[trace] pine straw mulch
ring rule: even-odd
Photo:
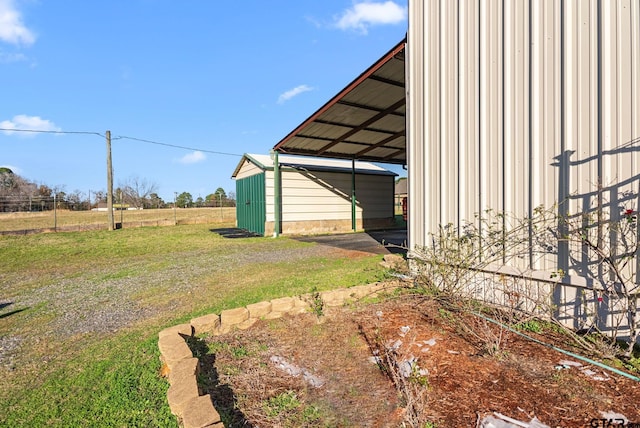
[[[583,362],[581,367],[561,363],[579,361],[553,349],[535,343],[469,314],[454,313],[423,297],[401,296],[379,303],[363,303],[337,308],[325,308],[321,321],[312,313],[256,322],[249,330],[203,339],[200,350],[208,349],[210,353],[200,355],[201,366],[200,381],[204,393],[210,394],[226,426],[262,427],[299,426],[402,427],[403,420],[416,423],[428,421],[439,427],[475,427],[484,416],[498,413],[523,422],[536,418],[550,427],[595,427],[606,411],[625,415],[631,423],[640,423],[640,383]],[[275,366],[274,355],[324,382],[318,389],[305,381],[304,376],[292,376]],[[527,333],[541,340],[575,352],[566,335],[547,329],[540,334]],[[414,361],[408,378],[399,382],[413,387],[414,397],[404,395],[393,385],[403,361]],[[463,333],[462,324],[473,327],[475,334]],[[389,366],[386,355],[397,364]],[[411,414],[411,406],[418,408],[417,414]],[[379,364],[371,361],[377,356]]]

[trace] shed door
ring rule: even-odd
[[[247,230],[263,236],[265,231],[266,214],[265,181],[265,172],[245,178],[236,181],[236,205],[237,225],[239,228]]]

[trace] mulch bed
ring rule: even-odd
[[[526,423],[534,418],[551,427],[578,427],[603,426],[601,419],[612,412],[624,415],[631,424],[640,423],[640,383],[589,364],[528,340],[471,315],[452,315],[430,299],[405,296],[383,302],[326,309],[321,323],[314,314],[260,321],[249,329],[206,339],[206,344],[212,352],[201,358],[201,384],[205,393],[210,393],[227,426],[327,426],[398,427],[407,415],[407,398],[396,389],[388,366],[371,361],[392,351],[399,368],[405,361],[412,361],[417,381],[426,392],[420,405],[420,420],[433,422],[437,427],[474,427],[487,416],[500,414]],[[570,349],[566,335],[553,331],[546,331],[541,334],[526,333],[565,349]],[[302,372],[297,376],[292,375],[273,361],[285,361]],[[461,322],[473,327],[475,334],[461,333]],[[311,376],[322,380],[324,385],[315,388],[308,380]],[[282,397],[289,399],[288,404],[279,402]]]

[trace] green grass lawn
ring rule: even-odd
[[[177,423],[166,403],[167,382],[157,374],[160,366],[156,334],[163,328],[187,321],[193,317],[267,299],[372,282],[383,278],[384,270],[379,266],[380,256],[347,259],[344,253],[319,249],[316,245],[285,238],[224,239],[210,230],[225,224],[123,229],[111,232],[105,231],[64,233],[0,237],[0,426],[25,426],[176,427]]]

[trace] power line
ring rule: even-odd
[[[135,141],[158,145],[188,150],[221,155],[241,157],[244,155],[239,154],[215,151],[203,149],[189,147],[177,145],[165,143],[149,140],[132,137],[124,136],[118,136],[113,138],[114,140],[119,139],[127,139]]]
[[[242,157],[243,155],[235,153],[230,153],[197,148],[183,146],[133,137],[125,136],[118,136],[113,138],[113,140],[126,139],[151,144],[193,151],[198,151],[206,153],[229,156]],[[27,132],[36,133],[59,134],[75,134],[94,135],[106,138],[103,134],[97,132],[81,131],[65,131],[43,130],[22,129],[8,128],[0,128],[0,131],[13,132]]]
[[[80,131],[65,131],[43,130],[22,129],[10,128],[0,128],[0,131],[15,132],[24,132],[37,133],[60,134],[76,134],[95,135],[99,136],[103,138],[106,137],[104,135],[96,132]]]

